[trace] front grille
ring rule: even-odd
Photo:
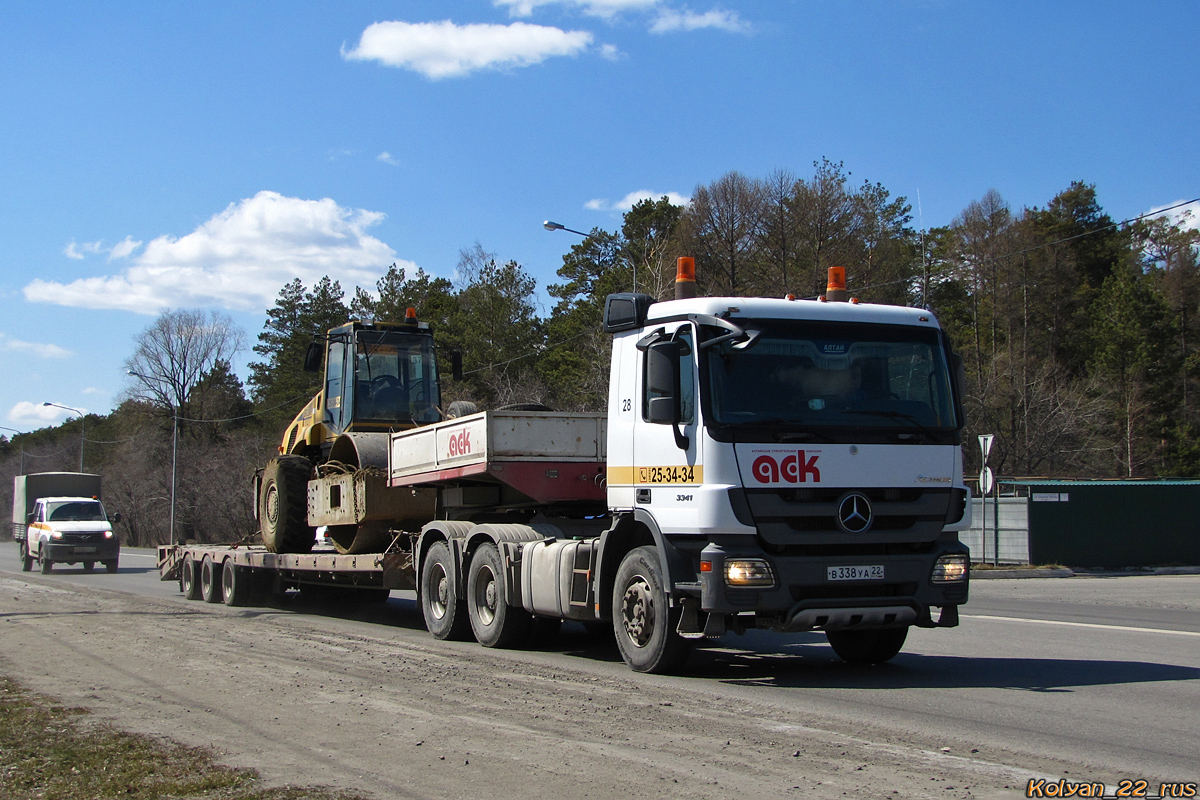
[[[103,542],[105,538],[103,532],[64,532],[61,541],[67,544],[90,544]]]
[[[745,489],[749,508],[762,539],[770,545],[837,545],[851,541],[857,545],[872,543],[928,542],[937,538],[945,524],[953,490],[946,488],[887,487],[883,488],[833,488],[807,487],[783,489]],[[873,521],[870,529],[863,533],[849,534],[839,528],[836,517],[839,500],[850,491],[865,495],[872,505]]]

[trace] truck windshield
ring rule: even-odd
[[[97,501],[73,501],[53,503],[48,503],[48,521],[57,522],[105,521],[106,519],[102,505]]]
[[[355,419],[368,422],[400,422],[431,423],[440,420],[437,370],[431,335],[388,331],[359,331],[356,346],[356,364]]]
[[[707,393],[706,404],[710,422],[718,426],[756,427],[795,432],[809,430],[831,442],[844,438],[835,430],[873,428],[885,433],[909,432],[939,439],[958,428],[945,354],[938,329],[892,325],[831,323],[806,321],[774,321],[746,326],[760,332],[748,342],[727,341],[704,350]]]

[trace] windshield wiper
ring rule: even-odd
[[[892,410],[846,410],[841,413],[849,414],[873,416],[887,419],[900,420],[909,423],[918,433],[904,432],[911,436],[919,435],[930,441],[936,441],[938,437],[935,433],[926,427],[914,415]]]
[[[725,426],[736,429],[759,428],[769,428],[782,429],[779,435],[779,441],[806,441],[815,439],[826,442],[834,442],[834,438],[825,433],[814,430],[808,425],[795,419],[775,418],[757,419],[738,422],[721,423]]]

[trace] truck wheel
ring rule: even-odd
[[[21,570],[24,572],[29,572],[33,569],[34,559],[29,555],[27,543],[23,541],[19,543],[19,552],[21,563]]]
[[[180,575],[180,590],[188,600],[201,600],[199,578],[199,567],[191,553],[186,553],[183,559]]]
[[[312,469],[310,460],[299,456],[287,455],[271,459],[264,470],[259,505],[262,540],[268,551],[278,553],[306,553],[311,551],[315,543],[315,528],[307,525],[307,498],[308,482]]]
[[[40,571],[43,574],[49,574],[52,570],[53,562],[47,557],[45,547],[39,546],[37,559]]]
[[[90,561],[86,561],[82,563],[82,567],[85,572],[91,572],[94,570],[95,562]]]
[[[422,564],[420,590],[421,607],[427,628],[432,635],[441,640],[467,640],[470,629],[466,606],[458,600],[454,583],[452,558],[446,542],[436,542],[429,549]]]
[[[222,597],[225,604],[229,606],[244,606],[248,604],[251,594],[253,577],[247,568],[235,564],[230,560],[226,560],[221,569],[221,577]]]
[[[615,637],[623,658],[629,667],[635,671],[660,674],[672,672],[681,666],[690,652],[691,642],[679,636],[676,630],[680,614],[680,608],[670,609],[664,580],[657,553],[652,546],[637,547],[626,555],[617,572],[612,601],[613,624]]]
[[[215,563],[211,556],[206,554],[202,560],[200,568],[200,589],[203,600],[209,603],[217,603],[222,601],[220,566]]]
[[[115,573],[118,571],[119,563],[119,559],[114,559],[109,561],[103,562],[107,572],[110,573]]]
[[[826,632],[829,643],[838,656],[848,663],[861,664],[872,664],[885,662],[896,656],[902,648],[908,632],[908,626],[896,628],[856,630],[831,630]]]
[[[477,641],[486,647],[511,647],[528,638],[532,624],[532,616],[522,608],[511,607],[505,601],[505,573],[501,557],[495,545],[488,543],[477,547],[471,559],[467,587],[467,604],[471,627]]]

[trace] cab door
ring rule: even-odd
[[[634,460],[635,508],[649,512],[663,533],[695,532],[699,523],[697,490],[703,482],[702,438],[699,424],[696,338],[692,325],[685,322],[662,327],[661,333],[649,335],[639,343],[638,409],[635,415],[633,444]],[[672,360],[677,366],[673,374],[663,373],[661,354],[656,358],[655,344],[671,342]],[[677,419],[664,420],[663,405],[673,391],[678,397]]]

